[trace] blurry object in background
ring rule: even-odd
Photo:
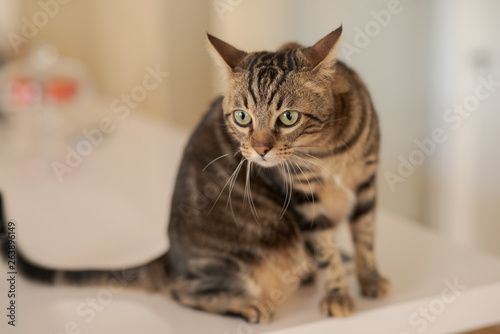
[[[46,90],[46,94],[49,99],[55,102],[59,102],[60,103],[74,98],[77,92],[78,84],[71,78],[57,77],[51,79],[51,81],[47,83]]]
[[[40,85],[36,82],[32,81],[28,78],[24,77],[13,77],[7,85],[9,89],[5,91],[6,96],[8,100],[7,104],[15,106],[20,106],[33,107],[39,104],[41,99],[41,89]]]
[[[7,91],[7,104],[15,108],[18,107],[39,107],[45,99],[50,104],[56,104],[65,102],[69,102],[76,98],[79,86],[77,82],[72,77],[52,77],[42,85],[41,83],[36,81],[31,78],[24,77],[12,78],[11,82],[7,84],[9,89]]]
[[[0,90],[4,93],[0,98],[0,106],[5,112],[30,111],[58,107],[70,103],[78,104],[93,99],[95,94],[85,66],[81,61],[75,59],[59,57],[58,49],[54,46],[47,43],[36,48],[28,55],[27,59],[21,59],[6,65],[0,72]]]
[[[81,133],[83,129],[92,129],[102,117],[101,113],[103,109],[95,107],[99,102],[86,66],[83,62],[77,59],[61,57],[58,48],[50,44],[42,44],[29,50],[26,56],[6,63],[0,70],[0,111],[3,115],[3,120],[0,124],[0,156],[3,160],[3,164],[0,168],[12,167],[14,172],[26,180],[41,180],[54,174],[51,168],[51,162],[62,160],[67,153],[67,149]]]

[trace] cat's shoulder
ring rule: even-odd
[[[351,67],[341,60],[337,60],[336,65],[335,74],[335,78],[334,83],[337,91],[350,91],[354,90],[359,92],[366,91],[367,89],[363,80],[356,70]]]

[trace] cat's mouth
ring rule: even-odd
[[[276,166],[283,162],[283,159],[276,157],[273,153],[267,154],[263,156],[260,155],[255,152],[243,152],[243,156],[244,155],[246,159],[263,167],[267,168]]]
[[[264,157],[259,157],[254,160],[250,160],[264,167],[273,167],[279,164],[281,162],[274,159],[267,159]]]

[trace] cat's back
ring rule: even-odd
[[[211,160],[221,155],[222,148],[221,143],[225,136],[222,115],[222,105],[223,97],[221,96],[214,100],[206,112],[193,132],[185,147],[183,157],[179,168],[177,180],[172,199],[172,211],[176,211],[179,205],[186,202],[191,194],[192,187],[189,187],[190,182],[193,186],[198,183],[197,178],[209,176],[199,172],[209,164]]]

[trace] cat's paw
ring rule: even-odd
[[[266,306],[261,303],[252,303],[241,307],[237,310],[232,310],[230,313],[234,315],[238,315],[250,323],[258,324],[259,323],[267,323],[271,322],[274,311],[274,309]]]
[[[322,313],[331,317],[347,317],[351,315],[354,311],[354,303],[352,299],[349,294],[335,291],[327,293],[328,294],[321,300],[321,307]]]
[[[362,295],[366,297],[375,298],[387,296],[392,293],[392,285],[388,280],[383,277],[379,276],[374,277],[360,280],[361,291]]]

